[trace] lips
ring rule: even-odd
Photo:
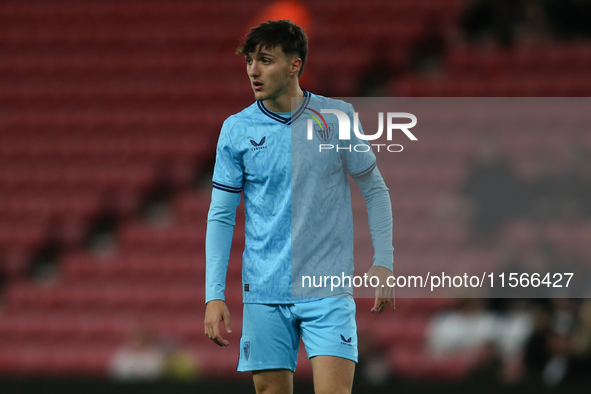
[[[261,90],[264,85],[262,82],[258,81],[253,81],[252,86],[253,84],[253,89],[257,90]]]

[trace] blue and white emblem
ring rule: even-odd
[[[245,341],[243,345],[243,348],[245,359],[248,360],[250,355],[250,341]]]
[[[330,123],[329,123],[325,125],[327,126],[316,125],[318,124],[312,126],[314,126],[314,131],[317,137],[321,142],[326,144],[330,142],[333,136],[334,132],[334,124]]]

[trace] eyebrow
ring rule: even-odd
[[[258,56],[262,56],[275,57],[274,55],[268,52],[263,51],[259,51],[253,54],[251,54],[253,53],[246,55],[251,57]]]

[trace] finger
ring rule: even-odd
[[[213,337],[212,332],[211,324],[207,323],[205,323],[205,335],[209,338],[211,339]]]
[[[220,346],[227,346],[229,345],[229,341],[226,340],[222,337],[221,332],[220,325],[219,323],[215,325],[215,332],[214,341]],[[229,315],[228,317],[228,323],[229,321]]]
[[[224,314],[223,319],[224,324],[226,331],[226,332],[231,334],[232,332],[230,320],[230,315],[228,314]]]
[[[384,311],[390,302],[392,302],[392,289],[389,288],[385,290],[385,293],[381,301],[380,307],[380,313]]]
[[[387,304],[387,299],[379,297],[375,300],[374,307],[372,310],[373,311],[380,313],[382,312]]]
[[[383,312],[388,303],[388,301],[387,299],[383,299],[380,301],[379,312],[381,314]]]
[[[392,309],[395,309],[395,295],[393,287],[392,289],[390,289],[388,296],[388,300]]]
[[[220,322],[219,321],[214,324],[212,324],[210,325],[209,334],[209,338],[213,340],[218,337],[220,336],[219,324]]]
[[[388,305],[390,301],[390,295],[392,291],[392,288],[388,287],[386,287],[382,289],[382,297],[380,305],[380,313],[381,313],[385,310]]]
[[[225,340],[221,335],[219,335],[215,337],[214,336],[213,341],[220,346],[227,346],[230,344],[229,341]]]
[[[222,337],[220,332],[219,325],[219,321],[217,324],[213,324],[209,326],[208,335],[209,338],[215,343],[220,346],[228,346],[229,342]]]
[[[384,303],[383,304],[384,310],[385,310],[389,303],[391,306],[393,301],[393,296],[391,291],[388,291],[388,294],[385,295]]]
[[[372,313],[377,312],[379,308],[379,302],[380,298],[376,297],[374,303],[374,304],[371,310]]]

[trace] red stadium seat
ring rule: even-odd
[[[132,325],[146,321],[158,335],[175,337],[201,361],[205,378],[251,379],[249,374],[236,373],[242,302],[241,259],[245,243],[243,207],[238,211],[225,295],[233,320],[232,347],[220,349],[203,335],[206,220],[211,193],[191,191],[195,173],[210,164],[223,120],[253,102],[242,57],[234,55],[236,40],[249,29],[245,24],[225,22],[248,20],[264,2],[148,2],[96,2],[6,2],[1,8],[4,23],[0,28],[0,45],[5,55],[0,57],[0,131],[0,273],[6,279],[0,323],[0,373],[10,376],[105,376],[112,352],[125,341]],[[493,108],[480,114],[446,113],[443,108],[430,119],[423,119],[421,141],[390,162],[380,157],[380,169],[391,191],[394,216],[395,275],[407,275],[418,271],[495,270],[497,262],[493,247],[466,246],[467,223],[437,221],[432,217],[441,199],[457,193],[475,149],[474,132],[496,116]],[[432,15],[439,15],[444,33],[453,36],[464,7],[462,0],[329,1],[307,3],[314,15],[328,15],[311,28],[310,91],[343,96],[357,95],[359,76],[372,66],[375,44],[394,69],[407,67],[408,57]],[[527,46],[518,44],[514,49],[458,49],[450,39],[442,70],[432,78],[401,71],[386,89],[391,96],[434,97],[590,96],[591,49],[586,43]],[[379,325],[369,312],[374,299],[357,299],[358,326],[384,349],[394,375],[414,379],[456,380],[466,376],[475,363],[470,354],[437,359],[423,350],[425,332],[432,314],[454,306],[449,299],[399,298],[395,312],[387,311]],[[591,228],[585,224],[519,222],[506,225],[500,238],[528,248],[541,236],[561,245],[560,252],[588,255]],[[498,133],[499,141],[521,174],[525,171],[534,145],[551,150],[552,162],[565,163],[565,154],[555,147],[567,136],[577,136],[588,146],[591,140],[586,126],[544,137],[535,127],[515,121],[523,133]],[[82,247],[91,223],[110,209],[120,221],[110,255],[98,256]],[[163,177],[173,188],[170,220],[153,225],[137,217],[145,196]],[[36,250],[54,237],[63,249],[56,277],[38,282],[26,279],[30,260]],[[371,260],[373,251],[368,230],[356,235],[356,251]],[[295,379],[310,379],[311,368],[302,347]],[[357,218],[365,214],[366,206],[360,197],[352,205]]]

